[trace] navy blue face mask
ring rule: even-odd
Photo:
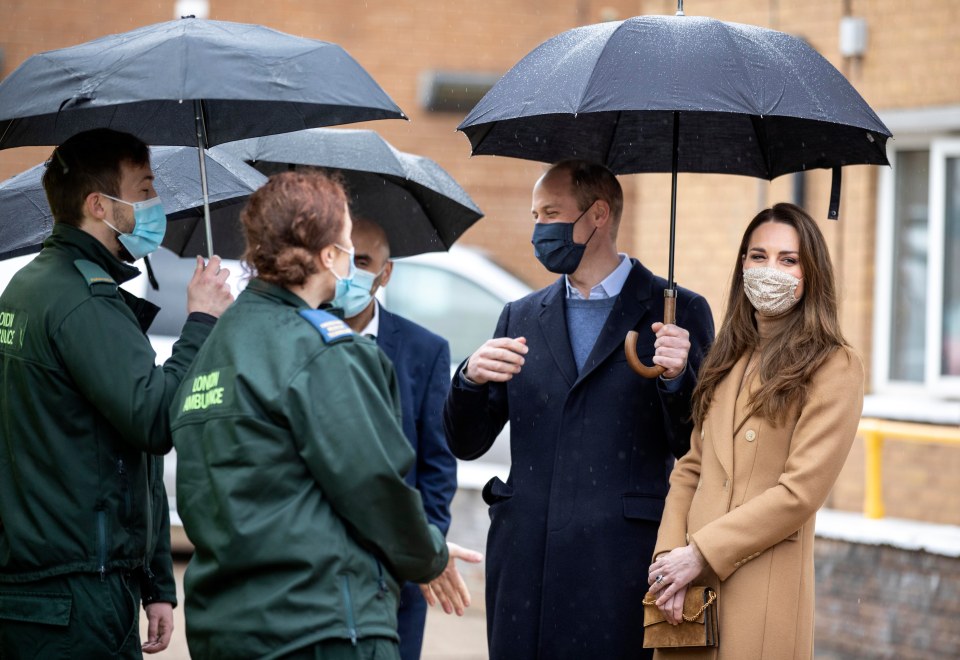
[[[535,224],[531,242],[534,246],[535,256],[547,270],[559,274],[570,274],[576,271],[582,259],[587,244],[596,231],[596,227],[585,243],[581,244],[574,242],[573,235],[575,225],[594,204],[590,204],[573,223],[562,222],[540,223]]]

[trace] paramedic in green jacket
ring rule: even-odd
[[[372,340],[355,335],[340,318],[318,308],[324,303],[337,303],[349,288],[353,269],[350,219],[342,186],[317,172],[288,172],[274,176],[251,197],[241,217],[247,244],[244,260],[256,275],[217,324],[176,394],[170,420],[178,456],[177,505],[195,552],[184,576],[187,640],[193,660],[257,658],[399,658],[397,628],[398,582],[445,582],[459,612],[467,598],[452,558],[477,555],[451,544],[449,550],[439,529],[427,523],[420,495],[401,478],[415,457],[399,422],[399,393],[393,367]]]
[[[140,600],[150,621],[142,652],[161,652],[169,643],[176,600],[169,543],[169,519],[162,479],[162,456],[172,447],[167,413],[178,384],[218,316],[233,300],[215,256],[205,268],[201,258],[187,290],[188,317],[171,358],[160,368],[145,333],[158,308],[117,287],[140,272],[129,263],[157,248],[167,221],[153,187],[148,148],[133,136],[104,129],[77,134],[54,151],[42,181],[56,222],[40,254],[15,275],[0,297],[0,658],[142,658],[139,630]]]

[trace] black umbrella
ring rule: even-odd
[[[189,18],[152,25],[71,47],[33,55],[0,84],[0,148],[58,144],[82,130],[105,127],[132,133],[149,144],[210,146],[233,140],[312,127],[388,118],[404,118],[403,113],[357,62],[335,44],[288,35],[262,26]],[[201,157],[201,180],[206,177]],[[208,230],[207,245],[213,250]]]
[[[337,170],[349,189],[351,210],[355,214],[379,223],[387,234],[393,256],[397,257],[446,250],[483,214],[457,182],[433,160],[397,150],[374,131],[341,129],[311,129],[283,135],[274,135],[221,145],[214,152],[224,151],[255,164],[260,171],[268,174],[294,166],[314,166]]]
[[[199,161],[195,147],[154,147],[150,149],[151,165],[155,176],[154,185],[169,219],[163,245],[180,256],[191,256],[201,254],[204,246],[203,213],[204,200],[200,187]],[[46,165],[41,164],[0,183],[0,260],[39,251],[52,230],[53,219],[41,181]],[[265,176],[229,154],[207,154],[207,174],[213,233],[225,258],[238,258],[243,252],[245,241],[237,218],[248,196],[266,181]]]
[[[786,173],[833,167],[834,175],[829,216],[837,219],[841,166],[855,164],[888,164],[884,147],[890,132],[845,78],[803,40],[773,30],[683,15],[681,2],[676,16],[645,16],[573,29],[548,40],[524,57],[489,91],[458,127],[470,140],[474,154],[494,154],[548,162],[577,158],[603,163],[617,174],[669,171],[673,174],[668,285],[665,295],[665,323],[674,320],[674,249],[677,172],[738,174],[771,179]],[[663,371],[641,366],[634,350],[627,350],[632,365],[646,375],[654,376]],[[637,336],[632,332],[627,341],[634,344]]]

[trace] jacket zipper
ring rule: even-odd
[[[357,632],[354,617],[352,599],[350,591],[349,576],[345,575],[341,575],[341,589],[345,604],[348,630],[353,647],[357,645]]]
[[[100,577],[102,582],[104,581],[107,550],[106,547],[106,510],[97,510],[97,542],[98,546],[97,551]]]

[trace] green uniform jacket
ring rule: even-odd
[[[175,392],[189,364],[212,327],[195,319],[187,322],[169,360],[161,367],[155,366],[155,354],[143,331],[158,308],[117,287],[140,272],[116,259],[99,241],[77,228],[57,224],[39,255],[16,274],[0,297],[0,582],[29,582],[53,575],[131,569],[147,564],[144,601],[177,602],[169,546],[169,518],[160,457],[171,449],[168,412]]]
[[[196,549],[185,576],[185,608],[189,648],[193,659],[272,657],[330,638],[355,639],[376,636],[396,639],[398,581],[427,582],[442,573],[448,556],[442,533],[427,522],[419,493],[405,484],[402,477],[415,458],[400,425],[399,393],[392,365],[372,341],[354,335],[341,320],[309,306],[286,289],[254,279],[217,324],[178,391],[170,416],[178,456],[177,503],[186,531]]]

